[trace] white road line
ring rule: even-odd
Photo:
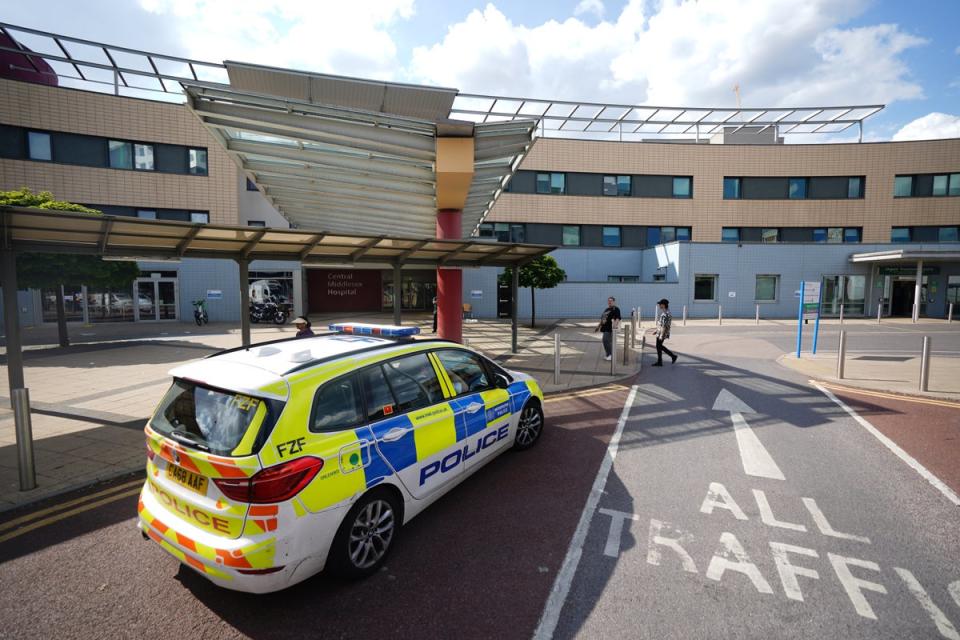
[[[537,640],[547,640],[552,638],[558,623],[560,614],[567,597],[582,554],[582,550],[590,524],[604,490],[607,479],[618,450],[623,430],[636,396],[638,385],[633,385],[626,400],[614,433],[610,441],[578,523],[563,563],[558,573],[533,638]]]
[[[829,390],[814,381],[813,385],[850,415],[853,419],[874,436],[893,453],[918,473],[955,505],[960,506],[960,497],[949,487],[890,439],[879,431],[869,422],[858,414]]]
[[[731,412],[736,438],[740,453],[744,472],[749,475],[781,480],[785,480],[783,473],[740,413],[736,412]]]

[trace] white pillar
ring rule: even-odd
[[[922,275],[923,259],[918,259],[917,264],[914,303],[912,317],[912,322],[917,323],[919,319],[920,309],[922,301],[921,295],[922,283]]]

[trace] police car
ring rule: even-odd
[[[504,450],[533,447],[544,429],[543,395],[536,381],[527,375],[506,370],[476,352],[450,341],[413,339],[416,328],[349,323],[330,326],[331,333],[310,338],[280,340],[222,352],[172,370],[173,383],[146,427],[147,476],[138,505],[140,531],[174,556],[221,587],[259,593],[284,589],[326,568],[348,578],[373,574],[386,559],[401,526]]]

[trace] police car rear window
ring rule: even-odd
[[[160,433],[183,444],[220,455],[230,455],[255,421],[260,422],[267,409],[263,400],[241,394],[209,388],[182,380],[176,380],[161,402],[151,422],[151,427]]]

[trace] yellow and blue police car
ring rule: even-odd
[[[537,442],[544,426],[543,395],[536,381],[525,374],[508,371],[473,350],[449,341],[415,339],[416,328],[347,323],[330,326],[331,333],[309,338],[279,340],[226,351],[172,370],[173,382],[147,426],[147,477],[138,503],[140,531],[178,559],[222,587],[256,593],[277,591],[326,569],[350,578],[374,573],[386,559],[401,526],[505,449],[527,449]]]

